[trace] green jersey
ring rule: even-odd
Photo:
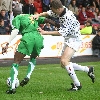
[[[39,24],[43,24],[45,19],[45,17],[39,17],[38,20],[33,20],[33,19],[32,15],[26,14],[22,14],[17,16],[16,16],[12,22],[12,23],[14,27],[14,28],[18,29],[22,36],[20,43],[18,46],[18,52],[20,52],[26,55],[29,55],[34,54],[38,56],[39,56],[40,53],[42,48],[44,47],[43,44],[43,37],[39,32],[37,29],[39,26]]]
[[[25,33],[34,32],[32,31],[37,31],[38,32],[37,28],[38,28],[40,24],[44,24],[44,21],[45,17],[39,17],[38,20],[33,20],[33,19],[32,15],[26,14],[23,14],[16,16],[12,22],[12,23],[15,29],[16,27],[20,32],[23,36]]]

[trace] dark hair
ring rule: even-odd
[[[92,26],[92,21],[89,20],[86,22],[90,23],[90,26]]]
[[[7,11],[3,9],[2,9],[1,11]]]
[[[55,8],[53,9],[58,9],[63,7],[62,2],[59,0],[52,0],[50,3],[50,7]]]
[[[0,18],[0,23],[5,20],[1,19]]]

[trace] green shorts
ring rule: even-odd
[[[37,55],[38,57],[41,51],[41,48],[42,50],[44,46],[43,43],[43,38],[44,40],[43,35],[42,37],[39,33],[35,32],[33,33],[27,33],[23,35],[25,36],[22,36],[20,43],[18,46],[18,52],[20,52],[26,55],[30,55],[29,56],[33,53]]]

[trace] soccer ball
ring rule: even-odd
[[[11,87],[11,78],[10,76],[7,80],[7,86],[10,87]],[[15,87],[17,88],[19,85],[19,81],[17,77],[16,80]]]

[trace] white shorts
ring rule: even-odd
[[[75,38],[68,38],[70,39],[65,39],[63,50],[64,51],[67,46],[75,50],[76,51],[78,51],[80,47],[82,44],[82,40],[79,40]]]

